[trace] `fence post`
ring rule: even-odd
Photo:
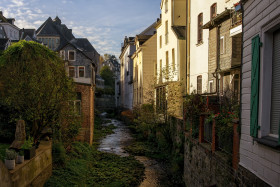
[[[212,143],[211,148],[212,152],[215,152],[216,150],[216,132],[215,131],[216,129],[215,125],[216,127],[216,123],[215,119],[213,119],[212,130]]]
[[[239,144],[240,146],[239,142],[240,140],[239,138],[239,134],[238,130],[239,122],[238,120],[234,120],[233,123],[233,148],[232,161],[232,165],[233,169],[237,170],[238,169],[239,161]]]
[[[204,127],[205,115],[203,114],[201,114],[200,117],[199,132],[199,143],[203,143],[204,141]]]

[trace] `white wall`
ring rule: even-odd
[[[191,11],[191,15],[190,42],[190,93],[197,89],[197,76],[202,75],[202,93],[207,92],[208,80],[208,46],[209,30],[204,28],[203,33],[203,44],[197,44],[197,31],[198,15],[203,12],[203,25],[210,21],[210,6],[217,2],[217,14],[222,12],[227,8],[232,8],[234,3],[239,2],[239,0],[192,0],[190,7]]]

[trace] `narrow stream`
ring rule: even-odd
[[[127,128],[123,122],[119,121],[120,120],[106,118],[106,114],[104,113],[103,112],[102,116],[104,120],[109,120],[110,122],[103,124],[104,126],[112,124],[117,127],[114,131],[114,134],[109,135],[105,137],[105,138],[101,140],[98,150],[104,152],[106,152],[116,154],[124,157],[130,155],[124,149],[124,148],[132,143],[133,139],[131,136],[129,129]],[[142,156],[136,156],[136,159],[143,163],[145,167],[145,178],[141,184],[140,183],[140,187],[152,187],[171,186],[167,184],[161,184],[161,179],[163,179],[165,175],[164,169],[163,168],[160,163],[159,163],[155,160]]]

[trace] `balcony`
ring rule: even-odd
[[[240,33],[242,33],[242,13],[240,4],[236,4],[238,5],[235,5],[234,10],[231,14],[231,23],[230,36],[234,36]]]

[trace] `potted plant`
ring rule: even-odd
[[[9,170],[13,170],[15,167],[15,161],[17,154],[14,150],[6,149],[6,154],[5,165]]]
[[[24,150],[21,149],[18,153],[17,155],[16,164],[20,164],[24,162]]]
[[[24,155],[25,159],[31,159],[35,156],[36,150],[34,145],[33,147],[33,139],[34,138],[30,137],[26,140],[25,141],[21,148],[22,149],[24,150]]]

